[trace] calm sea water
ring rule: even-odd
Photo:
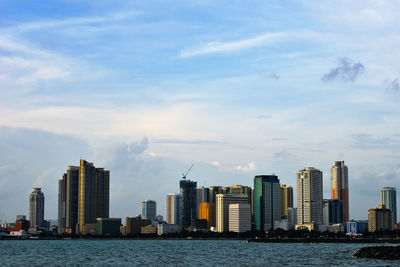
[[[248,243],[244,241],[233,241],[217,240],[213,241],[193,240],[58,240],[51,241],[44,240],[28,240],[24,241],[0,241],[0,249],[1,253],[0,266],[17,265],[47,265],[54,266],[77,265],[86,266],[90,265],[99,266],[398,266],[400,262],[379,260],[356,259],[351,256],[360,248],[369,244],[304,244],[272,243]]]

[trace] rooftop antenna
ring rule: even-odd
[[[183,174],[182,179],[186,180],[186,177],[194,165],[193,163],[191,166],[186,173],[187,174],[183,173],[182,176]]]

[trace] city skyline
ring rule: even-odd
[[[397,23],[400,7],[395,0],[369,1],[348,1],[340,0],[311,4],[306,1],[254,1],[251,5],[236,0],[228,7],[216,1],[151,1],[131,3],[124,1],[42,1],[4,0],[0,4],[0,151],[0,217],[12,222],[18,214],[29,214],[28,197],[34,187],[42,188],[45,195],[45,219],[57,219],[58,182],[68,165],[77,165],[79,157],[108,168],[112,174],[110,189],[110,217],[122,217],[139,213],[142,200],[151,199],[156,200],[159,213],[165,215],[165,195],[179,192],[175,185],[192,164],[196,164],[187,177],[197,182],[198,187],[215,185],[228,186],[236,184],[252,186],[254,176],[277,174],[281,183],[295,187],[297,170],[311,166],[323,171],[323,196],[330,199],[331,167],[335,161],[344,161],[349,169],[348,178],[350,219],[367,219],[368,210],[379,203],[379,190],[384,187],[400,187],[400,84],[400,56]]]

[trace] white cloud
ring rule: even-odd
[[[235,170],[247,172],[249,171],[253,171],[256,170],[256,166],[254,162],[250,162],[245,166],[241,166],[239,165],[235,167]]]
[[[220,162],[218,161],[213,161],[211,162],[210,163],[210,164],[216,166],[220,166]]]
[[[181,50],[180,57],[189,57],[206,54],[213,53],[221,52],[236,51],[240,50],[259,46],[279,40],[288,35],[286,34],[288,33],[279,32],[275,33],[266,33],[252,38],[235,41],[227,42],[210,42],[205,44],[198,47],[185,49]]]
[[[29,31],[43,29],[45,28],[64,27],[74,26],[88,24],[94,24],[107,23],[115,21],[121,21],[132,17],[141,13],[137,11],[132,11],[130,12],[118,13],[112,14],[108,14],[103,16],[85,17],[71,17],[63,19],[57,20],[51,20],[37,21],[28,23],[24,23],[8,29],[14,31]]]

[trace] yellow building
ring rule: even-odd
[[[284,184],[282,184],[281,187],[281,215],[287,217],[288,215],[288,208],[293,208],[293,189],[291,186],[287,186]]]
[[[393,214],[391,210],[385,208],[381,205],[379,205],[379,208],[375,208],[371,209],[368,210],[368,230],[369,232],[373,232],[377,230],[393,230],[392,218]]]
[[[204,203],[200,203],[199,212],[199,219],[203,219],[207,220],[207,228],[210,229],[213,225],[215,228],[216,223],[215,214],[216,214],[215,209],[215,205],[214,203],[210,203],[202,202]]]

